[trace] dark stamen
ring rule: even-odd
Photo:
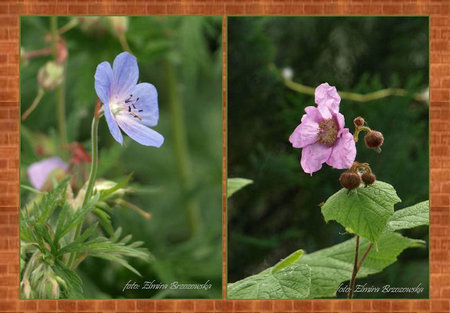
[[[132,107],[128,106],[128,112],[131,112],[131,108]]]
[[[139,110],[137,111],[139,112],[143,112],[143,110],[141,109]]]
[[[133,102],[132,104],[133,108],[136,109],[136,108]]]

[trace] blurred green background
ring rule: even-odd
[[[125,198],[153,215],[149,221],[130,208],[116,207],[113,213],[113,227],[123,227],[123,234],[132,234],[135,240],[142,240],[156,259],[150,264],[130,259],[131,264],[141,272],[142,279],[123,267],[103,260],[87,258],[77,270],[84,283],[86,298],[220,298],[222,281],[221,198],[221,180],[222,62],[221,17],[195,16],[157,16],[151,17],[129,17],[126,37],[132,52],[137,58],[140,72],[139,81],[153,83],[159,92],[160,123],[154,128],[166,138],[161,148],[144,147],[124,135],[124,148],[112,138],[104,119],[100,120],[99,135],[100,165],[98,177],[118,181],[134,171],[131,183],[136,193]],[[94,76],[97,65],[103,61],[113,62],[115,56],[123,50],[107,18],[92,17],[79,19],[79,25],[63,34],[68,50],[65,91],[68,142],[79,141],[90,153],[90,127],[97,97],[94,88]],[[25,169],[33,162],[54,155],[62,156],[68,153],[58,148],[55,91],[46,93],[37,108],[21,126],[21,184],[29,185]],[[50,43],[45,41],[50,29],[50,18],[25,16],[21,18],[21,46],[27,52],[49,47]],[[37,93],[37,72],[52,55],[21,62],[20,81],[22,114],[30,105]],[[184,290],[164,291],[121,291],[129,280],[139,282],[146,280],[164,283],[204,283],[209,280],[213,287],[207,291]],[[180,156],[175,149],[174,129],[178,127],[185,139],[186,153]],[[173,101],[183,111],[184,127],[175,121],[168,101]],[[197,220],[195,227],[191,228],[187,212],[187,203],[194,203],[194,215]],[[188,188],[184,188],[180,171],[180,162],[188,171]],[[58,17],[58,27],[62,27],[76,18],[72,17]],[[22,207],[29,200],[30,192],[22,189],[21,194]]]
[[[289,136],[300,122],[306,106],[315,106],[313,96],[299,93],[287,88],[280,76],[281,70],[288,67],[293,74],[292,80],[314,88],[325,81],[339,90],[364,94],[386,88],[402,88],[407,90],[407,96],[393,96],[370,102],[341,101],[340,110],[346,118],[346,126],[353,132],[353,118],[363,116],[371,128],[382,132],[385,139],[381,155],[366,149],[361,135],[357,147],[357,162],[368,162],[379,179],[393,185],[402,201],[395,209],[399,209],[429,199],[429,157],[428,90],[429,78],[428,30],[429,22],[427,17],[229,17],[228,22],[228,177],[240,177],[252,179],[254,183],[233,195],[228,202],[228,282],[234,282],[259,272],[300,248],[308,253],[342,242],[350,237],[337,222],[325,223],[318,205],[341,188],[338,179],[343,170],[334,170],[324,163],[322,169],[311,176],[303,172],[300,165],[301,149],[294,149],[288,141]],[[367,286],[382,286],[413,287],[419,284],[426,289],[422,294],[357,294],[357,298],[394,297],[427,298],[429,285],[428,247],[419,249],[409,249],[401,254],[398,261],[379,274],[356,281]],[[428,241],[428,227],[421,227],[402,233],[407,236]],[[413,100],[415,93],[422,97],[423,101]]]

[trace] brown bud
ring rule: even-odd
[[[347,171],[347,172],[342,173],[340,176],[339,181],[342,187],[346,188],[350,190],[357,188],[358,188],[361,182],[361,178],[359,174],[350,172]]]
[[[376,176],[372,173],[366,172],[364,172],[361,177],[363,182],[367,185],[365,186],[373,184],[376,180]]]
[[[353,122],[355,126],[356,127],[363,126],[365,122],[364,118],[363,118],[359,116],[360,117],[355,118],[353,121]]]
[[[384,141],[384,138],[381,132],[375,131],[371,131],[367,134],[366,134],[364,138],[366,146],[369,148],[375,149],[380,148]]]

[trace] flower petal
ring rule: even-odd
[[[333,147],[329,147],[321,143],[317,142],[317,143],[304,147],[302,151],[301,164],[302,167],[305,172],[311,174],[321,169],[323,163],[327,161],[330,156]]]
[[[30,181],[34,188],[38,189],[42,189],[47,179],[51,172],[57,169],[67,170],[69,166],[63,160],[58,157],[51,157],[32,164],[28,167],[27,172]]]
[[[136,58],[128,52],[121,52],[115,59],[113,65],[113,71],[112,92],[119,100],[123,100],[129,96],[134,88],[138,80],[139,75],[139,71]]]
[[[116,141],[123,145],[123,137],[115,119],[114,119],[112,113],[111,115],[109,104],[105,103],[104,104],[104,113],[107,124],[111,134]]]
[[[137,112],[142,119],[141,123],[148,126],[156,126],[158,122],[159,117],[158,102],[158,96],[156,88],[152,84],[146,83],[141,83],[135,86],[133,93],[133,98],[140,99],[134,104],[138,110],[142,110],[142,112]]]
[[[164,141],[164,137],[153,129],[149,128],[142,124],[138,122],[138,120],[132,117],[127,114],[119,114],[116,119],[118,124],[123,131],[131,138],[142,145],[160,147]]]
[[[306,114],[302,118],[302,122],[296,128],[292,134],[290,135],[289,140],[292,144],[294,148],[302,148],[308,145],[312,144],[316,142],[318,138],[319,124],[312,119]]]
[[[95,78],[95,88],[97,95],[104,104],[109,102],[113,72],[109,63],[105,61],[99,64],[96,69]]]
[[[302,120],[303,122],[303,118],[307,117],[306,116],[317,123],[320,123],[325,120],[318,108],[313,106],[309,106],[305,108],[306,115],[303,115]]]
[[[334,145],[330,156],[328,160],[327,159],[327,164],[337,169],[346,169],[351,167],[355,159],[356,155],[356,147],[354,139],[352,134],[350,133],[348,128],[345,128],[340,131],[340,133]]]
[[[340,113],[336,113],[335,115],[335,119],[337,123],[338,127],[338,130],[340,130],[344,128],[345,124],[345,117]]]
[[[323,83],[316,88],[315,93],[315,103],[319,106],[317,107],[323,106],[328,107],[331,112],[336,113],[339,111],[339,106],[341,99],[335,87],[331,86],[327,83]]]

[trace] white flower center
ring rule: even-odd
[[[139,109],[138,107],[140,103],[138,103],[140,97],[134,98],[132,94],[125,100],[120,100],[116,98],[113,98],[109,105],[111,113],[114,117],[115,117],[122,113],[123,112],[127,113],[133,117],[142,120],[142,117],[137,113],[143,112],[143,109]]]

